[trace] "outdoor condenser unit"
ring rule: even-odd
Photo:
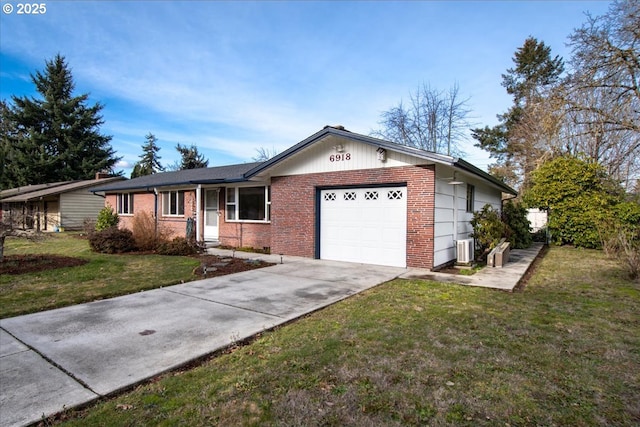
[[[474,239],[463,239],[461,240],[457,240],[456,244],[457,260],[458,263],[462,263],[464,264],[472,262],[474,253]]]

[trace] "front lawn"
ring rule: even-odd
[[[514,293],[424,281],[394,280],[257,338],[254,342],[214,358],[193,369],[171,373],[125,394],[81,411],[64,413],[68,425],[226,425],[263,425],[296,426],[330,425],[533,426],[637,426],[640,422],[640,287],[627,280],[622,268],[596,251],[552,247],[523,291]]]
[[[23,274],[12,274],[4,273],[0,275],[0,318],[10,317],[23,314],[66,306],[89,301],[121,295],[174,284],[195,279],[194,269],[200,265],[199,261],[192,257],[129,254],[123,255],[113,255],[93,253],[89,248],[88,241],[75,234],[64,233],[62,234],[47,234],[42,240],[30,241],[25,239],[7,238],[5,246],[5,256],[19,255],[48,254],[77,258],[88,261],[85,265],[50,269]]]

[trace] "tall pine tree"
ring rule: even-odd
[[[146,142],[142,147],[143,154],[139,156],[141,160],[135,164],[131,176],[133,178],[149,175],[164,171],[164,167],[159,163],[161,158],[158,154],[160,148],[157,144],[157,139],[155,135],[150,132],[145,136]]]
[[[175,149],[181,154],[181,160],[178,166],[179,171],[180,170],[203,168],[206,168],[208,165],[208,161],[198,150],[197,146],[192,144],[190,147],[184,146],[178,143]]]
[[[2,136],[6,164],[1,181],[6,188],[29,184],[36,184],[71,180],[92,179],[98,171],[112,169],[119,159],[110,145],[111,137],[101,134],[99,130],[104,121],[100,113],[103,108],[102,104],[87,105],[88,94],[74,96],[75,83],[64,57],[59,54],[52,61],[46,61],[45,69],[32,74],[31,78],[40,97],[22,97],[12,96],[12,104],[3,109],[3,128],[5,124],[11,129]]]
[[[530,36],[525,41],[522,47],[518,48],[513,58],[514,66],[502,75],[502,84],[513,98],[513,106],[505,113],[497,116],[500,124],[491,127],[472,129],[472,137],[478,141],[475,145],[489,152],[491,156],[497,159],[497,163],[489,171],[515,186],[520,185],[521,189],[525,188],[528,184],[530,174],[535,168],[535,163],[548,146],[548,139],[552,137],[557,128],[548,96],[552,88],[557,84],[564,69],[563,60],[558,56],[552,58],[550,47]]]

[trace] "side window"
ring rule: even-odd
[[[474,210],[475,188],[473,185],[467,184],[466,208],[466,212],[472,213]]]
[[[117,213],[120,214],[130,215],[134,213],[133,206],[133,194],[129,193],[118,193],[117,196]]]

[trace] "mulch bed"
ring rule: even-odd
[[[199,256],[195,257],[201,261],[200,267],[196,268],[193,273],[201,277],[205,277],[203,273],[203,266],[207,266],[207,272],[206,277],[215,277],[230,274],[266,267],[274,264],[256,260],[249,260],[237,258],[221,257],[214,255],[201,255]]]
[[[16,275],[28,273],[37,272],[66,267],[71,267],[83,265],[90,261],[78,258],[61,256],[46,254],[28,254],[26,255],[5,255],[2,262],[0,262],[0,274],[5,274]]]

